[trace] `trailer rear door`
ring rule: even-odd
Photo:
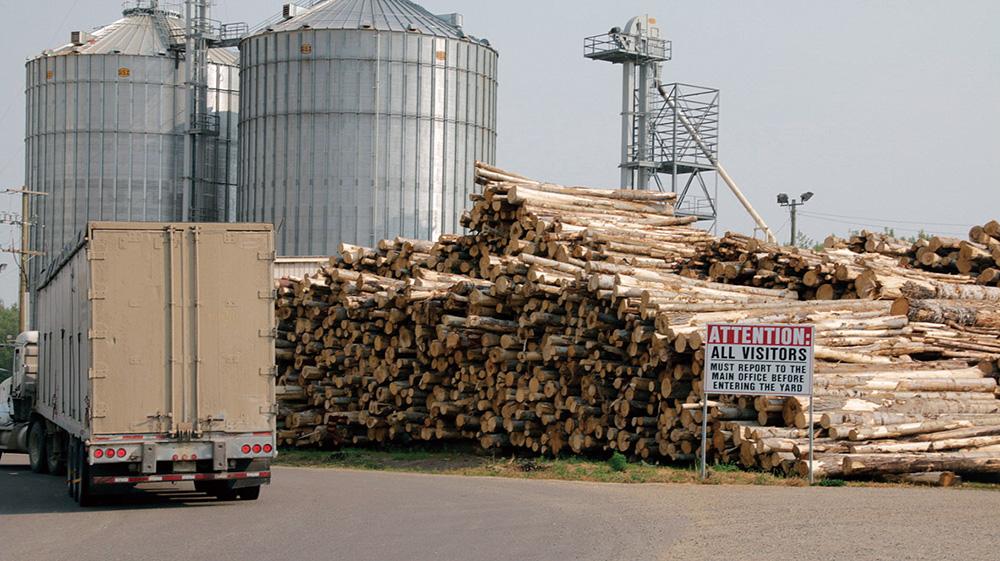
[[[270,275],[273,259],[271,229],[266,225],[248,225],[246,230],[223,224],[178,224],[168,225],[96,223],[91,226],[88,258],[91,270],[92,341],[92,434],[128,434],[132,433],[196,435],[210,431],[252,432],[273,430],[272,404],[273,316]]]

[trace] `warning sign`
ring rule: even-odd
[[[764,325],[708,324],[705,353],[705,394],[765,395],[770,396],[810,396],[812,392],[814,345],[814,328],[810,325]]]

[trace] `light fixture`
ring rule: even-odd
[[[796,246],[797,233],[796,208],[812,198],[815,194],[810,191],[800,194],[800,200],[790,199],[787,194],[781,193],[777,195],[777,202],[782,206],[789,207],[791,227],[791,236],[789,246]]]

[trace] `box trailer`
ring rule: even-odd
[[[33,472],[67,473],[68,493],[85,506],[101,494],[117,492],[143,482],[193,482],[195,488],[224,499],[257,499],[261,485],[270,482],[270,460],[275,456],[273,228],[265,224],[138,223],[90,222],[78,243],[55,260],[39,284],[35,306],[37,332],[18,336],[13,378],[5,382],[6,406],[0,410],[0,449],[28,451]]]

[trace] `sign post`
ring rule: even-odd
[[[707,475],[707,418],[708,398],[710,394],[782,396],[809,396],[810,484],[813,483],[813,454],[814,436],[813,413],[814,332],[813,325],[733,324],[707,324],[704,369],[702,447],[702,478]]]

